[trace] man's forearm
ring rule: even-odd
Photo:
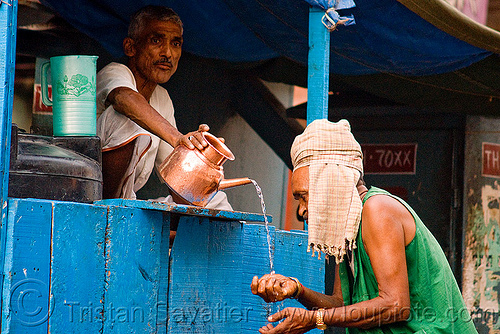
[[[108,95],[108,99],[116,111],[123,114],[128,117],[133,121],[146,130],[154,134],[167,142],[174,147],[178,144],[182,134],[153,108],[150,105],[142,95],[128,88],[116,88]]]
[[[303,287],[303,291],[301,295],[297,299],[300,303],[310,310],[320,308],[332,308],[339,307],[343,306],[343,301],[340,297],[333,295],[331,296],[320,293],[305,287]]]
[[[376,298],[351,305],[329,309],[325,310],[324,317],[325,323],[330,326],[343,327],[353,327],[368,328],[380,326],[384,324],[392,323],[407,320],[410,314],[410,306],[402,305],[397,301],[393,300],[386,300],[380,297],[376,297]]]

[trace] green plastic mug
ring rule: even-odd
[[[43,64],[41,68],[41,97],[44,104],[53,108],[53,136],[96,136],[96,63],[98,56],[76,55],[69,56],[63,56],[51,57],[49,62]],[[48,96],[48,87],[47,80],[49,67],[51,70],[52,94],[52,101]]]

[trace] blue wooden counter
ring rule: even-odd
[[[31,199],[10,199],[8,205],[8,217],[6,226],[2,226],[4,277],[2,289],[1,333],[167,333],[254,333],[265,324],[267,315],[287,306],[300,306],[296,301],[291,300],[270,306],[249,291],[252,276],[268,273],[270,268],[266,229],[262,223],[264,215],[213,210],[194,207],[133,200],[105,200],[91,205],[78,203]],[[324,263],[307,253],[307,233],[278,231],[271,226],[271,246],[276,272],[296,277],[307,286],[319,291],[324,291]],[[170,224],[178,226],[174,244],[169,248]]]

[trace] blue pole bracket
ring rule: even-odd
[[[355,21],[353,16],[340,16],[337,11],[333,8],[328,8],[325,13],[322,19],[322,22],[325,27],[331,32],[335,30],[336,30],[337,26],[340,25],[348,25],[355,24]]]
[[[312,6],[321,8],[325,13],[321,20],[326,28],[331,32],[335,30],[338,25],[350,25],[355,24],[355,21],[353,15],[344,16],[340,16],[337,10],[347,9],[352,8],[356,6],[353,0],[305,0]]]

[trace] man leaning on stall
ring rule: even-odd
[[[97,134],[102,139],[103,198],[136,198],[136,192],[145,185],[153,169],[158,167],[178,144],[190,148],[202,149],[208,145],[200,132],[210,130],[206,124],[200,125],[198,130],[184,135],[177,130],[174,115],[174,107],[167,90],[159,85],[167,82],[176,71],[182,51],[183,37],[183,26],[180,18],[171,8],[150,5],[141,9],[132,16],[128,31],[128,35],[123,41],[123,49],[127,59],[127,65],[113,62],[104,67],[97,75]],[[206,207],[231,210],[224,193],[220,191]]]
[[[308,221],[309,245],[313,252],[322,252],[337,261],[333,294],[327,295],[308,289],[295,278],[274,274],[252,278],[251,291],[268,302],[275,302],[294,297],[307,308],[287,308],[270,316],[268,324],[260,329],[260,333],[303,333],[315,328],[324,329],[330,326],[347,327],[347,333],[451,333],[464,334],[477,332],[467,310],[455,279],[444,254],[437,241],[409,205],[399,198],[377,187],[367,188],[363,182],[362,155],[361,149],[351,133],[349,123],[345,120],[335,123],[324,120],[316,120],[311,123],[292,145],[291,154],[294,170],[292,176],[292,188],[295,198],[299,200],[299,213]]]

